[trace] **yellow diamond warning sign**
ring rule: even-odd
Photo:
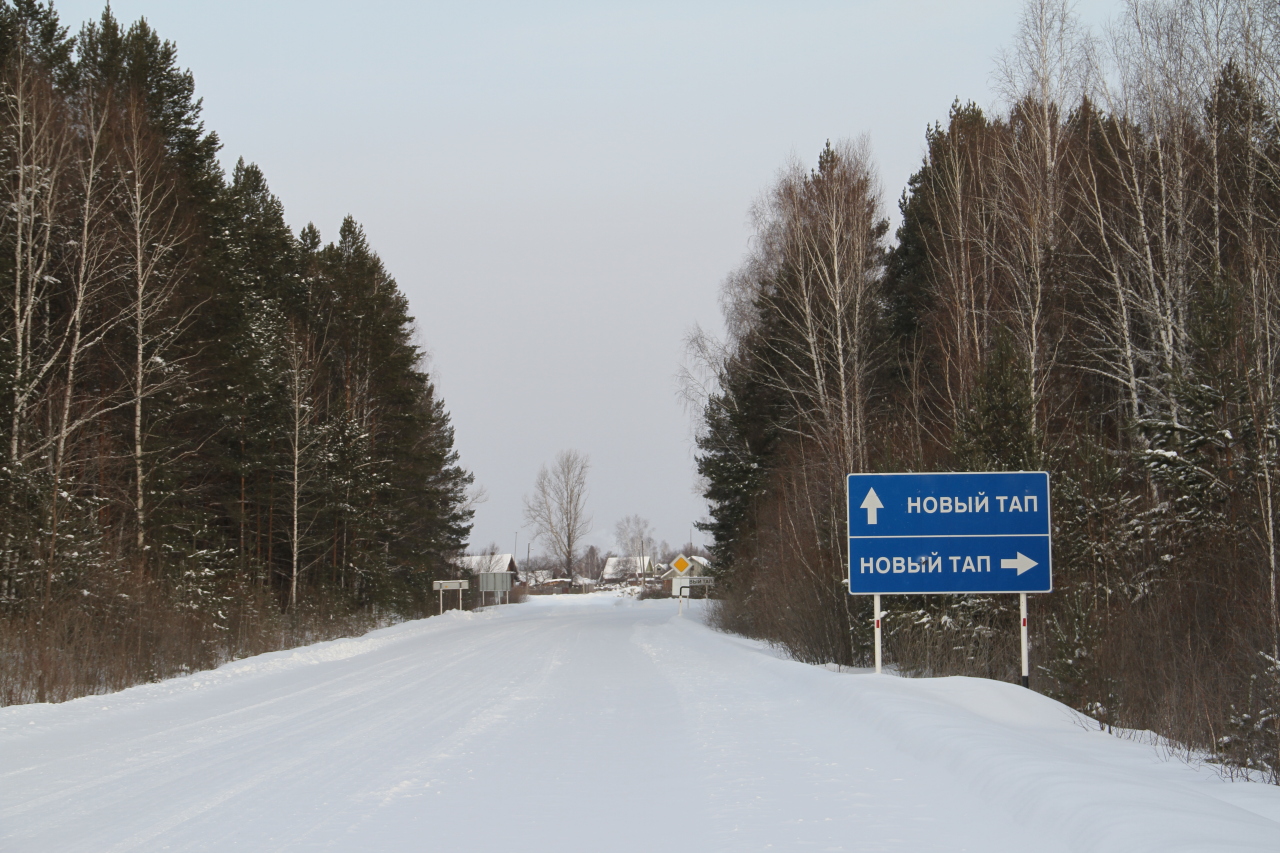
[[[681,575],[683,575],[693,566],[692,562],[683,555],[679,555],[671,564],[672,568]]]

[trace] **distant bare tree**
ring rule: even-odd
[[[587,477],[590,467],[589,457],[574,450],[559,452],[552,467],[542,466],[535,481],[534,494],[524,498],[524,516],[526,524],[534,529],[535,535],[545,537],[548,549],[557,560],[565,576],[572,576],[580,543],[591,528],[591,519],[586,513]]]
[[[653,534],[653,529],[648,520],[638,515],[628,515],[615,524],[615,541],[622,555],[627,557],[636,558],[655,555],[655,540]]]
[[[587,547],[582,559],[579,574],[593,580],[600,580],[606,558],[595,545]]]

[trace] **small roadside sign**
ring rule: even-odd
[[[672,561],[671,566],[679,575],[684,576],[693,566],[693,562],[682,554]]]
[[[461,610],[463,599],[463,590],[470,590],[470,585],[469,580],[439,580],[433,581],[433,589],[439,593],[439,611],[442,615],[443,609],[443,592],[449,590],[457,590],[458,594],[458,606]]]
[[[710,577],[698,577],[677,577],[672,579],[671,584],[672,597],[678,597],[683,593],[687,592],[696,587],[704,588],[714,586],[714,579]]]

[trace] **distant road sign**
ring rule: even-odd
[[[679,555],[671,564],[672,568],[680,575],[684,575],[693,565],[692,561],[691,561],[683,555]]]
[[[435,591],[452,590],[469,590],[469,580],[438,580],[433,582],[433,587]]]
[[[1007,593],[1051,592],[1051,538],[1048,473],[1044,472],[991,472],[987,473],[858,474],[848,475],[849,593],[854,594]]]

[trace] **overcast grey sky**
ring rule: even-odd
[[[294,229],[313,221],[330,240],[345,214],[354,215],[407,294],[440,391],[453,416],[461,458],[490,496],[478,509],[472,545],[527,548],[520,507],[539,466],[567,447],[591,456],[591,542],[610,547],[614,522],[628,513],[644,515],[673,546],[685,541],[706,507],[695,492],[691,421],[677,397],[676,377],[687,331],[695,322],[718,329],[717,288],[749,246],[748,207],[792,155],[811,165],[825,141],[870,133],[891,209],[920,160],[926,124],[944,119],[954,98],[992,104],[992,62],[1015,30],[1020,4],[1014,0],[983,2],[459,3],[116,0],[111,8],[126,23],[144,15],[193,71],[208,127],[219,132],[228,169],[241,156],[262,166]],[[66,1],[55,4],[73,31],[104,4]],[[1108,0],[1079,3],[1084,21],[1098,24],[1117,7]]]

